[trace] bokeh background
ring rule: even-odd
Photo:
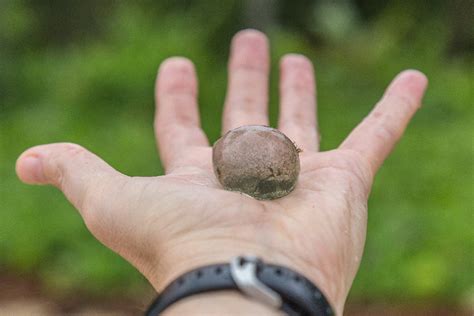
[[[30,187],[19,182],[14,173],[15,160],[22,151],[32,145],[63,141],[79,143],[96,153],[123,173],[142,176],[159,175],[162,171],[154,141],[152,125],[154,109],[153,90],[157,67],[167,56],[182,55],[194,60],[200,80],[200,107],[203,127],[212,141],[218,139],[226,82],[226,64],[231,37],[239,29],[253,27],[267,32],[272,44],[271,119],[274,124],[277,114],[278,59],[285,53],[296,52],[305,54],[314,62],[318,80],[319,117],[323,149],[334,148],[369,111],[391,79],[405,68],[419,68],[429,77],[430,85],[422,108],[413,120],[406,134],[377,177],[369,204],[368,240],[361,267],[348,300],[347,315],[468,315],[472,309],[474,297],[473,136],[473,24],[473,4],[470,0],[436,1],[319,0],[291,1],[264,0],[256,1],[120,1],[0,0],[0,307],[12,311],[12,301],[25,308],[28,299],[35,300],[32,308],[48,313],[84,312],[84,308],[98,308],[101,312],[138,313],[153,296],[150,286],[129,264],[97,242],[86,229],[79,215],[56,189],[49,187]]]

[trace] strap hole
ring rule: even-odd
[[[275,270],[275,274],[279,276],[283,275],[282,274],[282,273],[281,269],[276,268],[278,269]]]
[[[223,272],[221,267],[217,267],[215,270],[215,273],[218,275],[222,273]]]
[[[203,276],[203,272],[201,271],[197,271],[196,275],[198,277],[196,278],[201,278]]]
[[[300,282],[301,280],[301,278],[299,276],[295,275],[293,279],[295,280],[293,281]]]

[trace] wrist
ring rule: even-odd
[[[200,242],[182,242],[176,243],[171,247],[160,252],[162,258],[153,273],[148,278],[156,290],[160,292],[170,283],[183,274],[193,269],[212,264],[230,262],[231,259],[239,255],[251,254],[256,255],[265,261],[265,262],[285,266],[305,276],[319,288],[327,299],[337,315],[341,314],[345,296],[342,300],[338,295],[337,289],[334,283],[330,283],[326,273],[323,273],[317,266],[317,262],[313,265],[309,265],[299,258],[290,256],[278,250],[267,247],[251,242],[245,242],[234,240],[218,240],[214,239],[204,243]],[[205,295],[203,299],[204,304],[207,297],[212,297],[219,292]],[[237,292],[234,292],[239,297],[244,297]],[[191,306],[196,303],[190,303]]]
[[[283,313],[277,310],[270,308],[265,305],[250,299],[239,293],[234,291],[220,291],[222,292],[209,293],[196,295],[182,300],[170,306],[163,314],[164,316],[185,315],[229,315],[229,313],[237,315],[259,315],[266,316],[283,315]]]

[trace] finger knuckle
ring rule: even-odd
[[[64,143],[59,145],[60,147],[55,150],[53,154],[49,155],[46,159],[44,166],[44,172],[46,177],[55,185],[60,188],[64,188],[64,183],[68,175],[67,171],[67,167],[71,160],[76,160],[80,156],[84,156],[88,151],[81,146],[76,144],[70,143]]]
[[[410,110],[417,108],[417,103],[406,95],[393,93],[387,95],[386,98],[392,99],[393,104],[396,104],[397,107],[405,109]]]
[[[383,124],[380,124],[375,128],[374,133],[375,136],[380,142],[384,143],[391,142],[398,139],[400,135],[399,135],[398,131],[394,127],[387,123]]]
[[[398,139],[400,137],[400,133],[398,128],[396,124],[397,120],[395,116],[385,112],[376,110],[366,119],[370,122],[367,123],[373,126],[373,132],[375,137],[381,142],[386,142]]]
[[[63,149],[62,154],[68,158],[72,158],[74,157],[81,156],[87,153],[87,150],[83,147],[77,144],[71,143],[65,143]]]

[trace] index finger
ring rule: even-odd
[[[197,101],[197,78],[193,63],[188,59],[181,57],[171,57],[164,61],[160,66],[157,78],[155,95],[156,97],[155,132],[161,159],[164,166],[167,171],[171,170],[179,164],[179,157],[183,156],[182,151],[191,146],[208,146],[208,141],[206,136],[201,128],[200,123],[199,111]]]

